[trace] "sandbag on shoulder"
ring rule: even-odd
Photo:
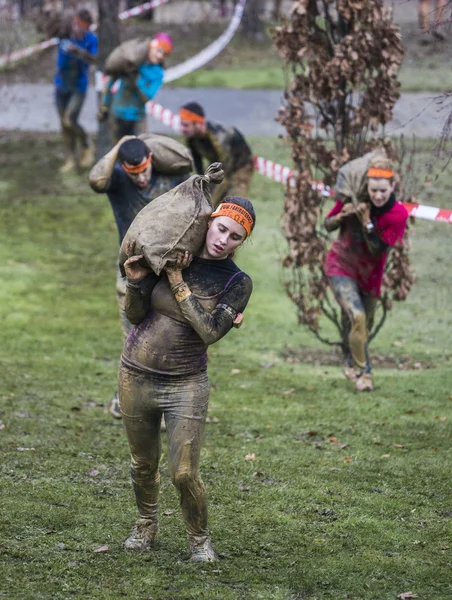
[[[213,163],[207,169],[203,175],[194,175],[168,192],[160,196],[151,202],[138,213],[128,230],[122,242],[119,254],[119,262],[121,273],[125,276],[124,264],[127,259],[126,248],[128,242],[132,245],[134,255],[142,254],[146,265],[151,267],[158,276],[166,265],[174,263],[178,253],[188,251],[195,256],[200,250],[205,240],[209,219],[213,210],[211,202],[210,183],[219,183],[223,180],[224,172],[221,163]]]
[[[377,148],[377,149],[362,156],[346,163],[339,169],[335,187],[336,193],[341,194],[345,202],[350,201],[356,204],[365,198],[367,186],[367,173],[371,162],[378,157],[386,158],[386,153],[384,148]]]
[[[144,141],[152,153],[152,162],[153,168],[161,174],[172,175],[178,175],[192,171],[194,167],[193,160],[190,150],[181,143],[172,138],[167,136],[148,133],[144,133],[137,136]]]
[[[110,53],[105,62],[104,72],[110,76],[120,77],[121,75],[131,73],[138,70],[140,65],[147,60],[150,39],[132,39],[124,42],[118,46]]]

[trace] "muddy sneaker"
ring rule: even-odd
[[[358,377],[356,381],[355,388],[358,391],[373,391],[373,386],[372,377],[371,373],[363,373]]]
[[[344,374],[347,379],[351,381],[356,381],[358,378],[359,374],[357,370],[353,367],[347,366],[345,366],[344,370]]]
[[[109,411],[113,418],[117,419],[121,419],[122,417],[120,410],[118,392],[116,391],[113,397],[110,402]]]
[[[158,532],[158,524],[153,520],[148,520],[142,519],[137,522],[129,538],[124,543],[124,547],[126,550],[139,551],[148,551],[154,543]]]
[[[66,162],[60,167],[59,171],[63,174],[68,173],[76,169],[76,165],[75,161],[71,158],[70,158],[66,160]]]
[[[194,536],[189,539],[190,543],[190,550],[191,554],[190,561],[203,563],[210,562],[214,562],[218,560],[218,557],[213,548],[209,537],[203,536]]]
[[[90,146],[81,150],[80,159],[79,164],[81,168],[89,168],[93,165],[94,161],[94,155],[92,150]]]

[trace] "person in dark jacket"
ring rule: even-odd
[[[235,127],[225,127],[220,124],[206,120],[204,109],[197,102],[190,102],[181,107],[179,112],[181,133],[188,140],[187,144],[192,153],[196,171],[200,174],[204,173],[203,158],[207,159],[207,165],[216,162],[222,162],[225,175],[223,182],[215,187],[212,197],[213,206],[216,207],[226,195],[248,197],[254,168],[252,151],[242,134]]]

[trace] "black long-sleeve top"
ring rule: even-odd
[[[229,258],[222,260],[208,260],[195,257],[189,267],[183,271],[183,277],[193,294],[178,304],[174,297],[165,273],[160,278],[152,273],[137,284],[128,282],[126,290],[126,314],[131,323],[135,325],[126,341],[121,359],[122,363],[138,371],[171,375],[184,375],[198,372],[207,368],[207,347],[222,338],[231,329],[236,313],[244,311],[252,291],[252,280]]]

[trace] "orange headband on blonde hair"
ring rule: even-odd
[[[386,169],[374,167],[370,167],[368,171],[367,176],[369,178],[381,178],[390,179],[394,176],[394,172],[390,169]]]
[[[187,109],[183,108],[181,108],[179,112],[179,116],[181,120],[185,121],[194,122],[205,122],[205,117],[203,117]]]
[[[252,217],[248,211],[242,207],[235,204],[229,203],[221,203],[217,208],[211,215],[212,218],[223,216],[229,217],[235,221],[239,224],[243,226],[248,236],[250,235],[252,230],[254,221]]]
[[[136,174],[143,172],[149,165],[151,162],[152,153],[150,153],[147,159],[142,159],[146,161],[144,162],[143,162],[138,165],[130,166],[126,166],[125,164],[121,164],[123,170],[127,172],[127,173]]]

